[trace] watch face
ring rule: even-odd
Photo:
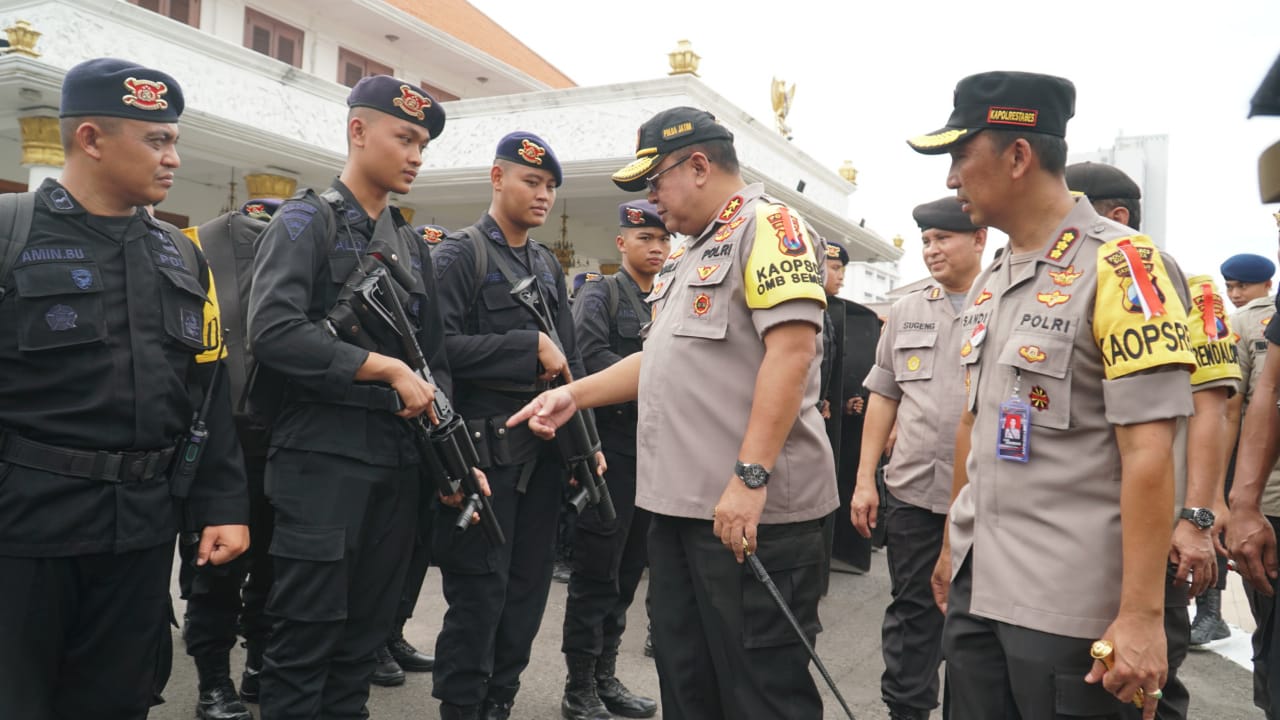
[[[1197,508],[1193,514],[1192,520],[1200,529],[1207,529],[1213,526],[1215,519],[1214,513],[1206,508]]]
[[[760,488],[766,484],[769,478],[769,473],[763,466],[756,464],[738,464],[737,471],[739,476],[747,487],[754,489]]]

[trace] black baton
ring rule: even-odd
[[[817,654],[815,649],[808,639],[796,618],[763,565],[756,555],[747,551],[746,556],[749,565],[758,580],[763,583],[809,653],[811,658],[843,709],[849,720],[855,720],[853,714],[824,665]],[[744,537],[744,547],[746,542]]]

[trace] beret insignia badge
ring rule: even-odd
[[[169,107],[168,101],[161,97],[168,92],[168,87],[164,82],[141,79],[131,77],[125,80],[124,85],[130,93],[121,97],[123,103],[147,111],[163,110]]]
[[[521,147],[517,152],[524,161],[533,165],[542,165],[542,159],[546,152],[544,148],[533,142],[527,139],[523,139]]]
[[[430,100],[415,91],[408,85],[400,85],[401,97],[393,99],[393,104],[406,114],[419,120],[425,119],[424,109],[432,107]]]

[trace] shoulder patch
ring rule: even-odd
[[[1192,349],[1196,359],[1196,367],[1192,374],[1191,383],[1195,386],[1222,379],[1242,380],[1242,374],[1238,364],[1238,349],[1225,314],[1222,296],[1218,294],[1214,280],[1209,275],[1198,275],[1187,279],[1192,303],[1188,311],[1188,328]]]
[[[1147,237],[1139,235],[1111,240],[1097,250],[1097,289],[1095,299],[1093,333],[1104,362],[1106,379],[1114,379],[1152,368],[1179,365],[1194,369],[1197,365],[1192,347],[1186,312],[1178,295],[1169,284],[1168,276],[1159,252]]]
[[[1050,245],[1049,249],[1046,254],[1047,258],[1054,261],[1061,260],[1079,240],[1081,236],[1080,231],[1073,227],[1064,230],[1056,241]]]
[[[748,306],[752,309],[770,308],[788,300],[811,299],[826,307],[826,297],[820,272],[822,261],[817,256],[817,249],[805,230],[800,217],[783,204],[759,203],[756,207],[755,241],[745,265],[744,286]]]
[[[291,241],[295,241],[302,232],[309,225],[318,209],[302,201],[287,202],[279,213],[280,220],[286,229]]]

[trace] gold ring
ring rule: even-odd
[[[1156,689],[1145,694],[1150,697],[1158,700],[1162,699],[1163,695],[1162,689]]]
[[[746,536],[744,534],[742,541],[743,551],[749,551],[750,544]]]

